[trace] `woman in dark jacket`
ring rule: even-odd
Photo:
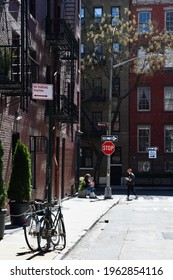
[[[133,193],[135,195],[135,199],[139,198],[138,197],[136,193],[134,188],[135,182],[135,177],[134,173],[133,173],[131,168],[128,168],[127,171],[128,175],[127,180],[127,200],[131,200],[129,199],[130,193]]]

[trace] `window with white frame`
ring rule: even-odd
[[[151,13],[152,12],[146,11],[142,11],[138,13],[138,27],[139,33],[148,33],[150,30]]]
[[[173,10],[171,11],[165,11],[165,28],[167,32],[173,32]]]
[[[173,173],[173,161],[165,161],[165,172],[169,172]]]
[[[112,21],[111,19],[112,25],[113,26],[117,25],[120,19],[120,7],[111,7],[111,15]]]
[[[165,152],[171,152],[172,154],[173,150],[173,125],[165,125],[164,129],[165,143]]]
[[[165,68],[173,68],[173,48],[166,48],[164,53],[165,61],[165,66],[164,64]]]
[[[148,125],[139,125],[137,129],[137,132],[138,136],[137,134],[138,144],[138,152],[147,152],[147,149],[150,145],[150,126]]]
[[[145,50],[141,48],[139,48],[138,51],[138,66],[140,70],[145,70],[149,69],[150,66],[147,58],[147,54]]]
[[[173,111],[173,87],[165,87],[164,90],[164,110],[167,111]]]
[[[150,89],[151,91],[150,87],[138,87],[137,92],[137,110],[140,111],[150,111]]]

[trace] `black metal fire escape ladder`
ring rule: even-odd
[[[73,137],[73,124],[78,122],[77,107],[74,103],[75,80],[76,76],[76,61],[79,56],[79,44],[74,34],[76,8],[75,3],[69,1],[65,1],[64,6],[65,10],[64,19],[57,18],[51,19],[46,19],[46,39],[49,43],[49,45],[53,47],[57,54],[58,61],[65,61],[66,71],[64,76],[65,80],[65,86],[63,94],[60,98],[59,102],[64,106],[57,106],[57,108],[61,108],[61,110],[56,112],[58,118],[60,122],[71,123],[71,127],[72,139]]]
[[[6,35],[6,39],[3,44],[0,45],[0,52],[1,60],[3,63],[4,71],[3,78],[1,74],[0,81],[0,94],[6,96],[18,96],[20,99],[20,108],[24,111],[28,111],[28,75],[27,71],[28,67],[28,57],[27,53],[28,45],[28,39],[27,30],[28,32],[27,23],[27,9],[28,1],[21,1],[22,4],[18,3],[19,7],[16,9],[16,0],[12,0],[10,1],[3,1],[3,4],[1,6],[2,13],[4,14],[4,29],[5,27],[4,34]],[[18,34],[20,39],[20,43],[18,45],[14,44],[13,39],[12,33],[13,27],[13,23],[14,21],[14,26],[18,26],[18,30],[16,30],[16,34]],[[12,16],[12,14],[19,13],[20,11],[20,21],[16,22],[15,17]]]

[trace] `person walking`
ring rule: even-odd
[[[135,182],[135,174],[133,173],[131,168],[129,168],[127,169],[128,177],[126,178],[127,180],[127,198],[128,202],[130,200],[129,198],[131,193],[135,195],[135,199],[139,198],[138,197],[136,193],[134,188]]]

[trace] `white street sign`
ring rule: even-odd
[[[51,84],[45,84],[37,83],[33,83],[32,86],[32,97],[33,99],[46,100],[52,100],[53,98],[53,85]]]
[[[148,152],[149,154],[149,158],[157,158],[157,150],[149,150]]]
[[[102,142],[106,141],[110,141],[114,142],[118,141],[118,136],[114,135],[103,135],[101,136],[101,140]]]

